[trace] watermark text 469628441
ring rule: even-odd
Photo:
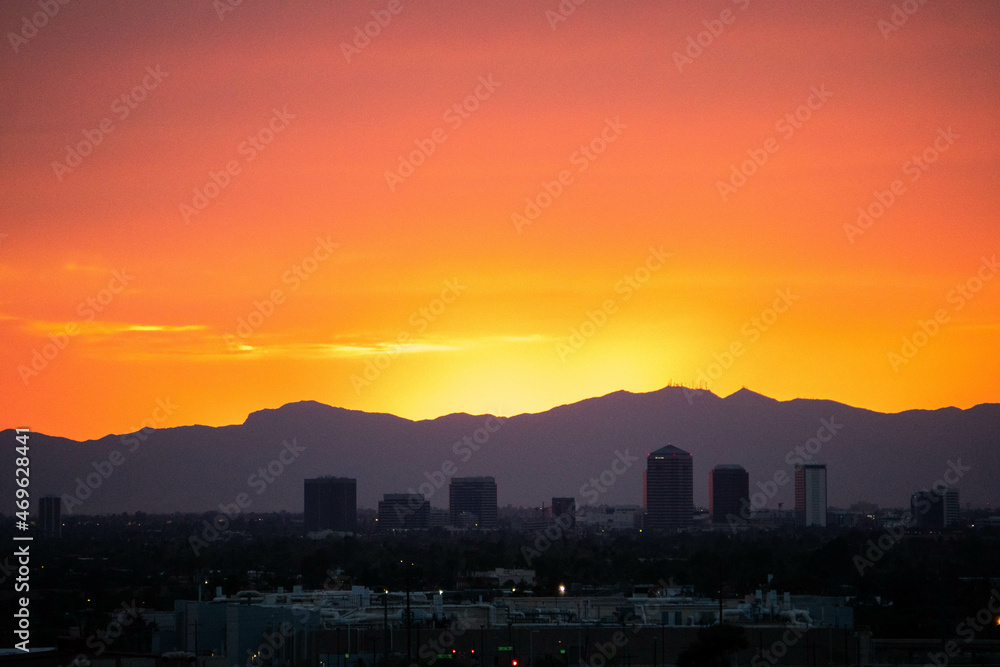
[[[30,620],[30,598],[27,594],[30,590],[30,546],[31,536],[15,533],[13,539],[18,546],[14,553],[18,568],[15,580],[14,591],[22,595],[16,599],[16,605],[14,634],[20,641],[14,646],[25,653],[29,650],[31,625]],[[30,505],[30,467],[29,444],[30,431],[26,428],[15,429],[17,443],[14,473],[16,487],[15,494],[16,518],[15,527],[22,533],[28,530],[28,509]]]

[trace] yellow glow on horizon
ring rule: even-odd
[[[856,3],[815,3],[802,10],[756,3],[681,73],[671,56],[708,17],[698,3],[590,4],[554,30],[529,3],[472,5],[447,13],[414,4],[362,52],[347,60],[336,46],[372,16],[350,3],[239,6],[218,32],[165,27],[219,25],[213,9],[180,3],[136,5],[124,33],[120,21],[88,8],[41,30],[7,78],[10,91],[45,90],[11,106],[0,141],[0,345],[6,413],[51,434],[82,438],[129,431],[168,396],[180,406],[164,425],[241,423],[250,412],[302,400],[423,420],[451,413],[531,414],[615,391],[648,392],[673,384],[706,388],[723,397],[745,387],[776,399],[821,398],[883,412],[1000,402],[1000,281],[993,277],[1000,205],[1000,125],[987,83],[1000,79],[1000,4],[928,5],[896,35],[880,36],[871,9]],[[781,145],[729,198],[721,197],[717,185],[773,135]],[[780,136],[774,124],[824,84],[834,95],[791,137]],[[158,62],[170,74],[124,119],[109,108]],[[108,114],[116,127],[67,174],[52,167]],[[903,169],[949,125],[960,135],[915,181]],[[845,231],[897,178],[906,189],[860,236]],[[440,126],[446,137],[398,184],[385,179]],[[443,115],[474,92],[482,76],[501,84],[457,125]],[[277,107],[293,116],[251,160],[239,147],[266,128]],[[189,220],[178,209],[214,185],[219,191]],[[581,148],[596,142],[603,150],[580,166]],[[540,208],[527,227],[514,224],[532,205]],[[622,127],[612,142],[602,137],[610,120]],[[222,66],[205,68],[206,48]]]

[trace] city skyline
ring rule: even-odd
[[[873,502],[881,506],[906,506],[915,490],[942,484],[962,486],[964,502],[979,507],[998,503],[987,471],[996,468],[998,451],[989,438],[1000,415],[996,404],[965,411],[944,410],[883,415],[825,401],[777,401],[745,390],[725,399],[676,386],[647,394],[617,393],[539,414],[499,418],[466,414],[418,423],[385,415],[353,412],[306,401],[252,414],[241,424],[215,428],[200,427],[154,428],[81,443],[41,434],[33,435],[48,454],[33,472],[36,492],[61,496],[68,514],[132,511],[201,511],[249,494],[254,512],[301,508],[301,480],[325,474],[359,478],[358,499],[364,507],[375,507],[384,493],[423,493],[435,508],[447,507],[447,484],[450,477],[490,475],[499,480],[499,505],[540,506],[552,497],[573,495],[579,504],[640,504],[645,470],[636,460],[665,440],[684,444],[694,455],[692,494],[698,506],[711,507],[709,476],[714,466],[737,463],[748,472],[752,507],[794,507],[793,466],[798,463],[826,463],[830,470],[829,504],[843,508],[857,502]],[[953,433],[950,439],[939,438],[943,428]],[[184,486],[168,483],[170,479],[186,479]]]
[[[0,571],[13,611],[0,630],[0,663],[108,667],[694,667],[702,665],[1000,664],[1000,383],[1000,1],[515,0],[481,3],[225,0],[3,0],[0,16],[0,369],[0,439],[14,470],[0,477],[0,528],[8,543]]]
[[[702,507],[687,500],[690,477],[690,454],[670,444],[649,453],[644,477],[644,498],[649,491],[647,472],[653,467],[654,507],[634,504],[577,504],[575,497],[552,497],[548,507],[506,505],[504,510],[544,510],[540,517],[544,525],[555,523],[562,530],[574,529],[576,525],[623,530],[680,530],[723,526],[725,530],[737,531],[753,522],[772,528],[793,523],[800,528],[857,525],[876,516],[896,516],[904,506],[882,507],[860,500],[845,509],[828,506],[826,499],[826,464],[795,465],[795,508],[783,511],[753,504],[747,471],[737,464],[719,464],[708,473],[709,505]],[[376,531],[423,530],[446,527],[483,531],[499,529],[495,477],[449,477],[449,501],[447,509],[434,508],[422,493],[384,493],[374,509],[357,505],[357,479],[329,475],[304,480],[303,527],[307,533],[323,532],[355,533],[357,517],[367,511],[376,511]],[[918,490],[909,497],[909,513],[897,518],[909,527],[936,530],[957,527],[961,518],[960,490],[941,480],[931,489]],[[40,533],[48,539],[61,537],[62,498],[52,495],[40,497],[36,514]],[[594,514],[629,511],[627,522],[612,521],[605,527]],[[831,513],[853,516],[852,523],[830,523]],[[222,515],[231,520],[243,512],[221,506]],[[690,518],[681,518],[685,512],[690,512]]]

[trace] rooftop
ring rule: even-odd
[[[651,452],[649,456],[672,456],[679,455],[690,456],[690,453],[670,444]]]

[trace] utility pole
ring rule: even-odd
[[[722,561],[720,555],[719,566],[719,573],[718,577],[719,583],[719,625],[721,626],[723,622],[723,602],[722,595],[723,597],[722,574]]]
[[[664,613],[661,607],[660,611],[661,619],[660,645],[661,647],[661,655],[663,664],[666,665],[666,645],[664,633],[665,620],[663,615]]]

